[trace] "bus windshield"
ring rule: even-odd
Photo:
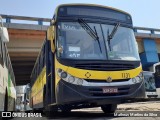
[[[102,24],[96,23],[87,23],[88,26],[94,31],[98,38],[99,39],[93,39],[95,38],[91,36],[90,32],[87,32],[86,28],[82,28],[84,27],[78,22],[60,22],[58,23],[57,32],[57,56],[61,58],[75,59],[82,60],[122,60],[139,61],[138,49],[136,45],[136,42],[133,30],[130,28],[123,27],[119,26],[110,42],[110,46],[111,50],[109,48],[107,34],[111,34],[112,30],[114,29],[115,25]]]

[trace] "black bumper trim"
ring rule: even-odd
[[[118,93],[110,94],[103,93],[103,90],[101,90],[105,87],[110,87],[108,86],[84,86],[74,85],[69,83],[62,80],[60,80],[58,84],[56,93],[57,95],[57,99],[56,97],[57,104],[62,104],[60,105],[67,104],[74,104],[83,102],[101,104],[115,103],[119,103],[122,101],[126,99],[140,98],[144,98],[145,97],[145,93],[144,82],[139,83],[132,85],[117,86],[113,86],[113,87],[117,87],[119,92]]]

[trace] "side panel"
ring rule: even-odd
[[[14,103],[15,104],[14,102],[16,101],[16,92],[15,87],[12,81],[13,77],[12,79],[10,74],[8,74],[8,111],[14,111],[14,105],[15,107]]]
[[[5,64],[4,65],[2,69],[2,76],[3,80],[2,78],[3,83],[2,87],[3,85],[3,95],[2,96],[4,97],[0,98],[2,101],[2,110],[4,110],[4,106],[5,98],[6,90],[8,90],[8,71]]]
[[[15,80],[10,59],[8,52],[6,43],[3,42],[3,39],[2,41],[0,36],[0,111],[4,111],[4,108],[9,111],[13,111],[14,109],[14,101],[16,98],[16,92],[15,87],[13,81]],[[6,30],[6,38],[8,35],[7,29]],[[5,95],[7,95],[7,100],[5,100]],[[7,101],[6,106],[5,105],[5,101]],[[12,72],[12,76],[11,74]]]
[[[46,58],[45,52],[46,46],[46,41],[44,41],[44,42],[38,57],[37,58],[34,68],[31,75],[31,86],[30,101],[30,107],[37,108],[42,108],[43,106],[43,101],[44,97],[43,95],[44,91],[44,87],[46,83],[46,62],[45,64]]]
[[[46,72],[47,76],[46,87],[46,98],[45,96],[46,100],[46,105],[52,104],[56,102],[55,95],[55,71],[54,62],[55,64],[54,59],[54,55],[51,50],[51,42],[48,40],[47,39],[46,46]]]
[[[49,55],[50,55],[49,52],[50,54],[50,49],[49,42],[50,41],[46,40],[46,44],[45,51],[46,55],[45,53],[46,61],[46,86],[45,101],[45,106],[51,103],[51,65]]]
[[[44,67],[42,71],[36,80],[36,81],[32,88],[32,92],[31,97],[33,98],[33,102],[34,108],[39,108],[43,107],[43,86],[45,85],[46,81],[46,67]]]
[[[33,86],[32,85],[31,93],[32,91],[31,95],[31,99],[33,99],[33,108],[41,108],[48,105],[52,103],[55,103],[55,78],[54,71],[55,73],[54,68],[54,57],[52,52],[51,51],[51,46],[50,48],[51,44],[50,41],[46,40],[45,45],[45,52],[41,53],[43,52],[41,50],[40,56],[42,53],[45,57],[46,66],[44,67],[43,68],[40,72],[41,73],[37,73],[35,74],[39,74]],[[36,66],[40,68],[41,64],[40,66],[42,60],[39,55],[39,60],[37,64],[38,65]],[[45,97],[44,95],[45,93]]]
[[[54,53],[53,53],[50,51],[51,67],[51,103],[56,103],[55,89],[55,71],[56,73],[55,68],[55,58]]]
[[[4,109],[4,96],[5,92],[4,79],[4,67],[3,69],[4,65],[3,54],[2,42],[0,38],[0,111],[3,111]]]
[[[3,111],[4,107],[4,94],[5,90],[4,85],[3,72],[3,68],[1,63],[0,65],[0,111]]]

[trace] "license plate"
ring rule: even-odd
[[[110,87],[106,88],[103,88],[103,93],[118,93],[118,89],[115,87]]]

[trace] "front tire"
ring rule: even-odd
[[[71,112],[71,107],[66,105],[64,106],[60,106],[61,111],[65,113]]]
[[[117,108],[117,104],[108,104],[106,105],[102,105],[101,108],[104,113],[109,114],[114,113],[115,112]]]

